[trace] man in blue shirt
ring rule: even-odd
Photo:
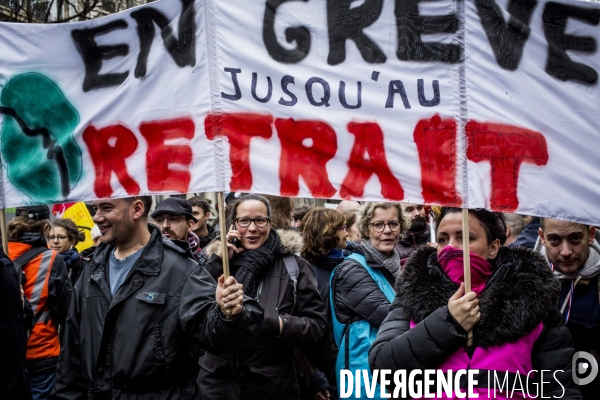
[[[162,235],[160,229],[146,222],[151,203],[151,197],[137,197],[122,199],[104,199],[93,202],[96,212],[94,219],[102,234],[103,240],[84,267],[81,279],[76,284],[64,331],[64,347],[58,361],[56,391],[58,399],[131,397],[140,398],[184,398],[199,399],[199,393],[195,378],[198,370],[197,361],[201,348],[219,352],[251,339],[263,319],[263,311],[255,301],[243,296],[243,288],[231,276],[226,281],[222,275],[216,284],[209,274],[191,258],[188,247],[182,248]]]

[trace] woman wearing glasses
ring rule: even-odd
[[[271,218],[270,203],[261,195],[249,194],[239,198],[232,206],[232,225],[227,235],[231,274],[243,285],[246,296],[257,298],[264,311],[264,321],[256,337],[250,338],[244,343],[232,343],[232,350],[226,354],[205,353],[200,359],[200,370],[198,381],[203,399],[299,399],[299,391],[294,362],[294,347],[307,355],[324,334],[326,323],[324,309],[310,265],[303,259],[294,255],[302,248],[295,231],[276,231],[271,228]],[[216,280],[222,273],[220,241],[215,241],[205,249],[208,260],[205,267]],[[288,270],[297,271],[296,284],[289,274]]]
[[[72,284],[74,285],[80,274],[83,263],[83,261],[75,247],[79,242],[85,240],[85,234],[81,232],[73,221],[69,219],[58,219],[52,222],[52,228],[49,237],[49,242],[51,249],[57,251],[63,259],[67,268]]]
[[[368,350],[377,333],[379,327],[387,315],[390,304],[395,294],[393,289],[395,280],[400,272],[400,260],[395,248],[401,235],[409,228],[409,222],[404,217],[400,204],[378,202],[365,204],[361,210],[361,215],[357,226],[362,238],[361,243],[354,248],[355,252],[336,268],[331,279],[331,294],[333,301],[333,323],[334,337],[339,350],[336,366],[338,378],[340,369],[361,370],[368,370]],[[360,393],[365,393],[364,387]]]

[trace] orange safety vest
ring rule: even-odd
[[[58,357],[60,352],[60,344],[58,338],[58,328],[49,317],[50,313],[48,305],[48,284],[52,267],[58,254],[56,251],[45,251],[37,256],[25,265],[22,268],[26,281],[23,288],[25,295],[32,307],[35,316],[40,314],[38,321],[33,328],[28,341],[26,359],[31,360],[54,358]],[[8,242],[8,255],[11,260],[14,260],[33,247],[30,245],[18,242]]]

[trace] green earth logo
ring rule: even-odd
[[[36,202],[49,203],[65,199],[82,176],[82,153],[73,136],[74,131],[80,120],[77,110],[69,103],[60,89],[53,81],[38,73],[26,73],[11,77],[2,90],[0,98],[0,112],[3,116],[1,135],[1,150],[7,170],[8,178],[12,184]]]

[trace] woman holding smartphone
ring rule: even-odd
[[[294,362],[295,347],[306,355],[323,336],[326,324],[324,307],[317,289],[315,278],[308,263],[294,253],[301,251],[302,243],[295,231],[276,231],[271,228],[271,213],[269,201],[261,195],[249,194],[239,198],[232,206],[232,226],[227,234],[228,244],[227,248],[231,273],[244,287],[245,295],[257,299],[264,310],[264,321],[256,337],[242,343],[233,343],[230,352],[217,354],[208,351],[200,358],[200,371],[198,379],[203,399],[299,399],[299,390]],[[222,273],[221,243],[216,240],[204,250],[209,259],[205,267],[216,280]],[[289,274],[290,269],[297,271],[297,279],[292,279]]]

